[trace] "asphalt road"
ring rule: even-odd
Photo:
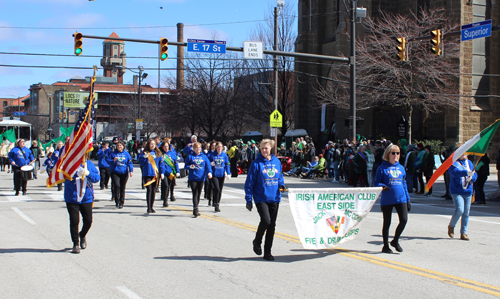
[[[0,171],[0,298],[291,298],[477,298],[500,297],[500,238],[500,203],[491,201],[485,206],[472,206],[468,233],[470,242],[447,237],[447,225],[454,208],[452,202],[441,198],[444,183],[440,180],[435,185],[434,197],[412,195],[412,210],[400,243],[404,250],[402,254],[384,254],[380,252],[382,245],[382,216],[377,202],[362,224],[360,234],[353,240],[334,250],[304,250],[299,242],[286,195],[281,203],[273,251],[276,261],[266,261],[253,253],[251,244],[259,217],[257,211],[247,212],[243,196],[244,175],[227,181],[224,190],[220,213],[215,213],[203,200],[200,206],[201,217],[192,218],[190,194],[184,178],[178,180],[175,194],[178,200],[165,209],[157,199],[155,206],[156,214],[146,214],[145,192],[140,187],[139,174],[129,180],[125,207],[119,211],[110,200],[110,190],[96,190],[93,225],[87,237],[88,247],[78,255],[70,253],[71,245],[68,214],[60,191],[45,188],[46,174],[40,175],[38,180],[30,181],[27,196],[14,197],[12,175]],[[324,180],[303,180],[295,178],[284,178],[289,188],[345,188],[346,184],[334,184]],[[487,194],[497,191],[496,173],[486,185]],[[397,224],[397,215],[393,214],[392,235]]]

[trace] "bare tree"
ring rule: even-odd
[[[253,98],[253,102],[249,108],[251,114],[257,117],[264,122],[269,122],[269,116],[275,109],[274,101],[273,65],[273,59],[267,59],[254,61],[249,63],[251,69],[248,76],[252,83],[249,90]],[[293,73],[294,67],[294,59],[290,57],[278,56],[278,109],[283,116],[283,121],[282,134],[284,134],[290,129],[294,128],[293,116],[294,112],[294,93],[295,77]],[[293,6],[287,2],[281,10],[279,17],[278,46],[278,51],[294,52],[294,42],[297,36],[295,28]],[[264,45],[270,46],[274,46],[274,22],[272,17],[268,17],[268,22],[259,25],[251,35],[250,39],[254,41],[262,41]],[[253,71],[254,67],[257,71]]]
[[[401,15],[393,15],[381,11],[377,19],[368,18],[363,22],[366,32],[364,39],[356,41],[357,69],[357,104],[356,109],[360,110],[367,109],[380,105],[402,106],[406,111],[411,141],[411,126],[413,109],[418,109],[430,113],[438,113],[445,107],[458,107],[458,82],[459,68],[458,59],[460,46],[457,37],[447,38],[444,42],[444,55],[439,56],[432,54],[430,40],[416,41],[407,42],[407,61],[399,61],[396,55],[397,38],[403,37],[410,38],[422,36],[429,36],[431,30],[441,29],[444,34],[458,30],[460,24],[452,22],[444,9],[428,10],[423,9],[419,14]],[[318,80],[319,86],[315,93],[319,99],[318,104],[324,104],[333,105],[339,108],[348,109],[350,101],[349,92],[349,69],[345,66],[332,66],[330,73],[330,80],[325,83],[322,79]]]
[[[208,56],[196,55],[188,56],[186,60],[185,69],[186,80],[185,89],[179,92],[179,95],[166,106],[164,111],[167,115],[168,123],[169,127],[188,128],[193,133],[199,130],[206,133],[209,140],[214,138],[222,133],[224,127],[231,127],[237,119],[235,111],[237,107],[236,103],[239,97],[239,89],[242,83],[235,79],[243,74],[242,67],[243,62],[237,59],[236,55],[228,53],[224,55],[214,54]],[[172,86],[173,80],[167,78],[165,81]]]

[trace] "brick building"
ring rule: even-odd
[[[426,115],[421,111],[414,111],[412,135],[414,139],[438,139],[448,144],[466,141],[490,124],[500,116],[500,103],[497,97],[484,97],[484,95],[499,95],[500,90],[499,77],[482,76],[482,74],[500,74],[500,63],[498,55],[489,55],[498,52],[500,45],[499,32],[492,32],[492,37],[462,42],[460,52],[460,94],[465,96],[460,97],[458,109],[448,109],[439,115]],[[339,52],[349,57],[349,21],[345,22],[346,8],[342,0],[299,0],[298,37],[296,43],[296,51],[318,54],[339,56]],[[358,7],[366,7],[368,16],[377,17],[379,9],[386,12],[398,14],[418,13],[423,6],[431,9],[444,7],[453,20],[466,24],[491,19],[494,26],[500,22],[500,1],[478,0],[448,0],[444,1],[416,0],[358,0]],[[313,93],[316,82],[300,75],[297,81],[295,114],[296,128],[303,128],[316,138],[320,138],[321,134],[320,126],[321,108],[317,106]],[[364,126],[357,129],[358,133],[369,138],[377,138],[381,136],[397,136],[397,122],[404,113],[396,107],[379,107],[363,111],[358,111],[357,116],[364,118]],[[326,107],[327,127],[336,122],[336,138],[349,138],[349,128],[344,126],[344,121],[349,115],[349,110]],[[328,78],[330,67],[326,64],[297,63],[295,68],[300,72]],[[362,26],[358,22],[356,29],[358,37],[363,34]],[[346,1],[348,9],[351,1]],[[384,116],[381,122],[380,114]],[[496,141],[500,140],[497,136]]]

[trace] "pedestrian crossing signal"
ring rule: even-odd
[[[281,113],[277,110],[275,110],[271,113],[270,118],[270,127],[282,127],[282,117]]]

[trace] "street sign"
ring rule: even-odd
[[[270,136],[272,137],[276,137],[276,128],[272,127],[270,129]]]
[[[143,119],[136,119],[136,130],[142,130],[143,128]]]
[[[26,112],[24,111],[15,111],[14,113],[13,111],[13,116],[26,116]]]
[[[490,19],[491,20],[487,20],[470,24],[464,25],[461,26],[461,41],[465,41],[480,38],[489,37],[491,36],[492,24],[492,20]]]
[[[221,54],[225,54],[226,52],[226,41],[205,40],[193,39],[188,39],[187,49],[189,52],[208,53]]]
[[[245,41],[243,44],[243,58],[246,59],[263,59],[263,43],[261,42],[257,42]]]
[[[282,117],[281,113],[277,110],[276,110],[272,112],[270,116],[270,127],[282,127]]]

